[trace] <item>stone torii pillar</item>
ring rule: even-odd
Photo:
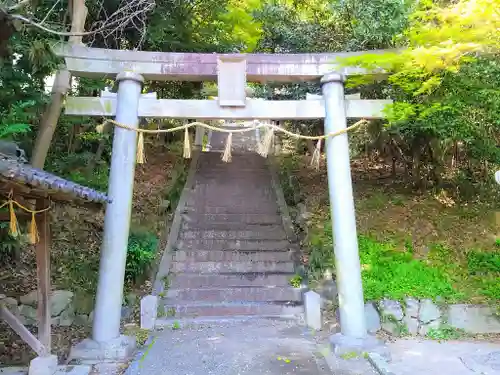
[[[348,135],[345,133],[326,140],[326,152],[328,183],[334,244],[335,264],[339,304],[341,333],[331,336],[331,342],[336,354],[340,354],[353,351],[362,352],[378,345],[378,341],[373,337],[367,335],[364,308],[364,302],[358,246],[355,215],[349,152]],[[322,90],[325,107],[325,117],[324,134],[335,132],[346,128],[347,122],[344,88],[344,76],[337,73],[329,73],[321,79]]]
[[[125,360],[131,356],[136,346],[135,338],[120,335],[120,325],[126,260],[130,223],[136,159],[137,133],[126,129],[115,127],[114,132],[108,194],[111,201],[106,208],[103,242],[102,246],[97,294],[95,304],[92,339],[86,339],[72,348],[71,357],[90,362],[115,361],[119,362]],[[142,76],[131,72],[123,72],[117,76],[118,87],[117,100],[116,121],[137,129],[139,123],[138,110],[143,80]]]

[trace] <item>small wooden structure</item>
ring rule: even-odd
[[[51,286],[50,277],[50,229],[49,210],[45,210],[53,202],[66,202],[81,205],[101,205],[109,202],[107,195],[66,180],[44,171],[32,167],[13,157],[0,155],[0,196],[3,201],[12,200],[35,211],[43,211],[36,214],[35,218],[38,230],[37,240],[35,244],[38,285],[38,337],[32,334],[21,322],[16,315],[0,302],[0,317],[41,357],[50,355],[51,349],[51,322],[50,299]],[[32,219],[32,213],[20,209],[15,211],[18,219]],[[0,212],[0,221],[11,221],[10,212]]]

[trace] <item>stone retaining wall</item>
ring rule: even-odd
[[[51,324],[53,326],[88,325],[92,322],[93,312],[89,312],[82,308],[82,299],[77,299],[73,292],[65,290],[54,290],[50,298]],[[38,292],[35,290],[18,298],[8,297],[4,295],[0,295],[0,303],[3,303],[24,325],[29,326],[37,325],[37,314]]]
[[[427,336],[431,330],[438,330],[444,327],[454,328],[470,334],[500,333],[500,318],[494,308],[487,306],[463,304],[446,304],[436,303],[429,299],[418,300],[413,298],[407,298],[402,302],[386,299],[376,302],[370,302],[365,305],[365,311],[368,330],[373,333],[382,330],[396,336],[405,334]]]
[[[447,304],[443,302],[435,302],[430,299],[417,299],[409,297],[402,302],[388,299],[366,302],[365,307],[366,322],[368,331],[373,334],[382,331],[395,336],[411,335],[426,336],[433,330],[439,330],[445,328],[453,328],[468,334],[485,334],[500,333],[500,311],[491,306],[464,304]],[[337,305],[337,292],[334,281],[324,283],[316,290],[322,298],[322,305]],[[340,317],[337,311],[337,320]]]
[[[84,326],[91,325],[93,318],[94,297],[92,295],[77,293],[67,290],[54,290],[50,297],[51,326]],[[25,326],[37,326],[37,315],[38,293],[36,289],[24,295],[17,298],[15,298],[0,294],[0,303],[5,305]],[[138,296],[133,293],[126,294],[127,305],[122,306],[122,319],[126,321],[132,317],[135,305],[138,301]]]

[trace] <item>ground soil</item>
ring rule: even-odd
[[[442,192],[437,194],[431,191],[419,192],[407,186],[400,180],[392,178],[391,167],[375,160],[359,160],[352,164],[353,181],[358,229],[359,233],[373,236],[382,241],[389,239],[403,244],[410,239],[416,254],[425,255],[433,243],[444,243],[456,251],[457,256],[463,257],[465,250],[476,248],[487,251],[495,251],[498,228],[495,220],[496,208],[493,204],[467,203],[456,201]],[[304,156],[296,173],[300,186],[300,190],[308,208],[317,215],[326,216],[328,196],[326,170],[323,159],[322,167],[318,170],[308,167],[310,156]]]

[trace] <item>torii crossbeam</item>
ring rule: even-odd
[[[367,53],[376,54],[387,52],[386,50],[363,51],[357,52],[294,54],[228,54],[153,52],[103,49],[63,44],[53,49],[57,55],[65,58],[67,68],[72,75],[89,78],[114,77],[121,72],[129,70],[142,75],[145,80],[170,81],[213,81],[218,79],[218,59],[222,59],[246,62],[246,72],[247,80],[253,82],[292,82],[318,80],[325,74],[332,71],[336,71],[344,75],[355,75],[368,73],[363,68],[342,66],[338,63],[339,59],[362,55]]]

